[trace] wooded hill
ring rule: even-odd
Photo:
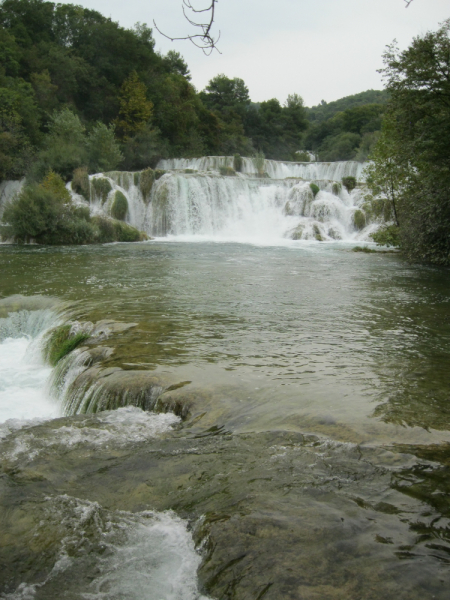
[[[126,29],[95,11],[73,5],[52,3],[41,0],[4,0],[0,5],[0,180],[18,178],[26,174],[31,179],[40,180],[51,169],[68,179],[76,167],[87,166],[90,172],[118,168],[131,170],[154,166],[159,158],[227,154],[252,155],[258,151],[273,159],[299,160],[298,150],[312,150],[323,160],[365,159],[378,131],[386,97],[383,92],[370,91],[309,109],[304,108],[302,98],[296,94],[290,95],[283,106],[276,98],[256,104],[251,102],[245,82],[218,74],[200,94],[190,82],[189,69],[179,53],[172,51],[164,56],[155,51],[152,31],[145,25],[138,24],[132,29]]]

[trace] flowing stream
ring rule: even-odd
[[[394,253],[352,253],[354,241],[368,234],[345,219],[357,209],[360,192],[334,194],[327,180],[315,199],[345,207],[332,218],[287,213],[285,207],[294,181],[207,174],[209,164],[199,164],[204,174],[170,172],[157,179],[149,202],[131,174],[108,174],[115,187],[125,191],[135,218],[163,237],[144,243],[78,247],[0,245],[0,599],[5,600],[240,600],[447,599],[450,582],[450,424],[448,367],[450,356],[450,282],[446,270],[409,265]],[[51,367],[45,359],[51,331],[68,324],[72,335],[84,334],[79,346]],[[285,237],[303,219],[304,231],[318,223],[328,243],[319,242],[315,236]],[[344,233],[340,242],[327,235],[332,223]],[[296,202],[315,203],[298,191],[306,182],[297,182]],[[92,210],[107,211],[100,199],[92,201]],[[167,190],[166,205],[161,209],[161,186]],[[192,169],[183,163],[165,167]]]

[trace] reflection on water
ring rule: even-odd
[[[344,245],[292,243],[283,247],[258,247],[239,244],[183,243],[173,241],[77,248],[0,247],[0,294],[58,297],[71,318],[95,322],[104,319],[138,324],[103,342],[114,350],[106,354],[102,366],[149,372],[141,375],[175,382],[165,394],[173,400],[188,399],[193,408],[185,423],[161,419],[161,427],[146,435],[148,418],[133,408],[133,422],[109,417],[80,415],[22,427],[1,441],[1,495],[0,550],[6,569],[0,576],[0,588],[14,595],[24,581],[29,586],[48,579],[59,543],[47,536],[42,543],[49,551],[41,557],[38,534],[43,518],[52,532],[55,524],[41,515],[45,496],[53,502],[67,493],[76,507],[91,502],[126,522],[136,513],[172,510],[189,521],[203,557],[199,572],[201,592],[214,598],[266,600],[304,598],[310,600],[447,598],[449,581],[449,436],[450,280],[446,271],[406,265],[397,255],[354,254]],[[89,591],[89,581],[97,581],[92,565],[103,564],[97,544],[92,564],[75,576],[74,565],[32,593],[37,600],[56,599],[63,586],[69,599],[103,590]],[[123,520],[116,511],[128,511]],[[40,568],[33,567],[38,554]],[[123,539],[134,539],[131,531]]]

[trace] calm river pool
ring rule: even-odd
[[[275,246],[174,240],[86,247],[0,246],[0,565],[0,597],[9,600],[185,600],[205,598],[232,600],[418,600],[450,597],[450,278],[447,270],[409,265],[394,253],[356,254],[347,243],[292,242]],[[64,322],[93,325],[95,334],[66,359],[58,378],[41,356],[46,332]],[[78,382],[89,375],[89,398]],[[101,403],[114,390],[115,405]],[[94,395],[96,409],[121,407],[92,414]]]

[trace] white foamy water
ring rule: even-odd
[[[4,436],[10,430],[17,429],[20,425],[33,420],[57,417],[60,413],[59,405],[52,401],[46,386],[52,368],[44,363],[41,351],[42,336],[57,320],[55,313],[49,309],[40,310],[19,310],[11,313],[5,318],[0,318],[0,423],[5,424],[0,427],[0,437]]]
[[[112,188],[105,202],[94,194],[91,198],[90,209],[92,213],[110,215],[116,191],[127,197],[128,209],[125,221],[154,237],[162,237],[250,243],[261,245],[285,245],[285,240],[340,241],[371,241],[369,236],[381,224],[366,222],[355,224],[355,214],[362,215],[361,209],[365,201],[364,191],[358,188],[349,193],[339,182],[343,176],[352,175],[361,178],[364,165],[354,162],[301,164],[267,161],[266,167],[274,177],[257,178],[249,171],[251,160],[246,158],[244,173],[222,177],[217,169],[232,161],[232,157],[204,157],[200,159],[172,159],[161,164],[172,169],[154,182],[150,196],[144,199],[140,189],[139,177],[127,172],[117,172],[95,175],[90,178],[107,177]],[[315,196],[310,184],[317,186]]]
[[[0,424],[10,419],[28,420],[38,418],[49,418],[58,416],[59,410],[46,391],[46,383],[50,375],[51,368],[43,363],[33,352],[33,342],[28,338],[23,337],[19,338],[8,338],[0,343]]]
[[[36,584],[22,582],[14,592],[1,596],[6,600],[32,600],[37,596],[55,598],[68,577],[72,582],[71,589],[72,596],[85,600],[209,600],[199,592],[196,573],[201,561],[186,522],[171,512],[146,511],[134,514],[126,511],[107,511],[97,503],[64,495],[46,498],[46,510],[34,534],[38,541],[50,531],[54,540],[59,540],[54,551],[53,563],[44,580]]]

